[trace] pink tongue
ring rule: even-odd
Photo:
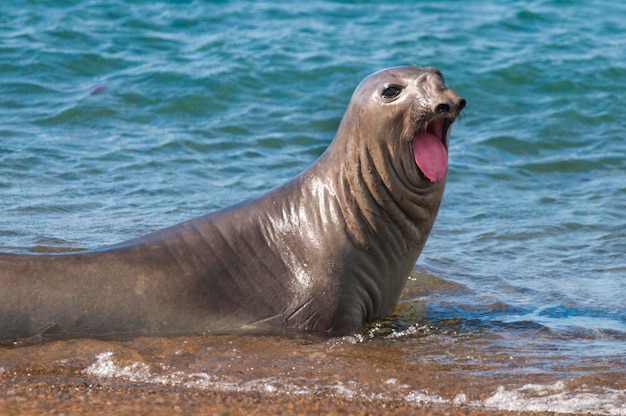
[[[431,133],[425,132],[415,136],[413,141],[414,159],[419,168],[426,177],[432,182],[436,182],[440,180],[446,175],[448,162],[447,159],[447,152],[440,138],[436,135]]]

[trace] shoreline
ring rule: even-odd
[[[414,338],[407,349],[407,341],[384,340],[353,344],[347,341],[323,342],[275,337],[198,336],[177,338],[147,337],[116,341],[85,339],[64,340],[14,348],[0,348],[0,415],[37,414],[73,415],[78,414],[203,414],[226,415],[250,414],[399,415],[533,415],[586,414],[621,415],[625,394],[620,361],[604,362],[602,369],[595,361],[557,367],[558,361],[538,362],[532,356],[514,357],[492,348],[489,358],[481,358],[471,339],[430,336]],[[539,366],[553,365],[551,372],[539,372]]]
[[[302,396],[282,395],[275,393],[226,393],[213,391],[181,389],[170,386],[123,386],[92,384],[86,378],[83,382],[57,384],[47,381],[22,382],[15,380],[5,385],[0,400],[0,416],[10,415],[61,414],[137,415],[141,414],[160,415],[184,414],[223,415],[309,415],[313,414],[328,415],[448,415],[453,416],[530,415],[541,416],[558,414],[551,412],[527,412],[479,409],[463,406],[439,407],[430,405],[420,406],[400,400],[371,400],[341,397],[319,394]]]

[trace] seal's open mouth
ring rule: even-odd
[[[442,179],[446,175],[448,163],[447,150],[447,145],[448,131],[453,120],[445,118],[439,118],[428,124],[425,131],[418,132],[414,137],[412,143],[413,143],[414,159],[418,167],[427,179],[434,183]]]

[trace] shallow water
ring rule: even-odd
[[[443,71],[450,87],[468,100],[468,107],[452,132],[447,189],[439,216],[395,317],[352,337],[334,340],[249,337],[144,338],[124,341],[71,340],[0,350],[0,376],[39,364],[55,377],[70,378],[67,369],[78,369],[93,378],[181,387],[204,383],[205,388],[271,392],[381,395],[445,406],[626,414],[626,161],[626,119],[621,115],[626,99],[626,7],[614,1],[452,2],[311,2],[285,5],[254,2],[137,2],[109,1],[52,4],[5,2],[0,6],[0,246],[5,251],[55,251],[106,246],[260,194],[296,175],[318,157],[331,140],[355,85],[368,74],[383,67],[408,64],[435,66]]]

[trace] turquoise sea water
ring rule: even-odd
[[[452,131],[447,188],[435,227],[416,266],[421,296],[403,304],[420,312],[408,313],[408,328],[430,327],[440,341],[451,334],[482,334],[491,340],[477,350],[487,357],[493,348],[504,348],[521,369],[526,354],[553,364],[535,364],[531,372],[552,374],[557,381],[607,372],[613,375],[596,383],[612,395],[599,397],[598,413],[626,415],[626,116],[626,6],[617,1],[438,1],[343,2],[315,1],[303,2],[113,1],[3,2],[0,8],[0,248],[5,251],[31,251],[93,248],[122,241],[252,197],[283,183],[311,164],[329,144],[355,86],[372,71],[395,65],[437,66],[445,75],[448,85],[467,100],[468,106]],[[404,333],[406,348],[416,339]],[[558,366],[549,360],[558,351]]]

